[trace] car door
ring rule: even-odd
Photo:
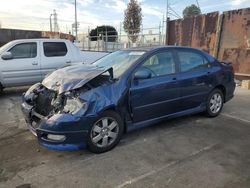
[[[71,55],[70,50],[67,46],[65,42],[42,42],[42,50],[41,65],[41,69],[42,77],[43,77],[48,74],[48,73],[60,68],[71,65]]]
[[[198,107],[205,101],[209,91],[210,91],[210,79],[209,75],[210,71],[210,65],[208,61],[203,54],[198,51],[190,49],[177,49],[177,55],[179,63],[180,75],[179,79],[181,90],[180,89],[181,99],[181,110],[186,110]]]
[[[144,61],[136,71],[137,72],[141,70],[148,70],[151,74],[150,78],[144,79],[136,79],[132,80],[130,91],[130,105],[133,117],[133,121],[136,122],[144,121],[165,116],[179,111],[179,86],[176,75],[176,65],[174,55],[171,51],[164,51],[155,54],[151,56],[145,61]]]
[[[6,51],[11,52],[12,58],[6,60],[2,59],[1,61],[1,65],[3,81],[5,87],[16,86],[33,84],[34,83],[41,81],[40,61],[38,53],[38,43],[36,42],[26,42],[24,43],[20,43],[16,44],[8,49],[9,50]]]

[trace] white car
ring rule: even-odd
[[[71,42],[67,40],[61,39],[25,39],[21,40],[15,40],[8,43],[0,48],[0,93],[3,88],[9,87],[18,86],[30,85],[41,81],[48,73],[60,68],[74,64],[79,63],[84,63],[84,59],[84,53]],[[94,61],[94,57],[98,58],[105,55],[105,54],[98,55],[94,54],[92,55],[95,56],[90,60]],[[85,61],[88,61],[88,56]],[[91,62],[85,62],[86,64]]]

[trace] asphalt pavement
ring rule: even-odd
[[[86,187],[144,187],[182,187],[189,188],[213,187],[250,188],[250,91],[237,88],[233,99],[225,104],[221,115],[215,118],[207,118],[201,114],[169,120],[153,126],[135,131],[124,135],[119,145],[111,151],[101,154],[94,154],[84,150],[71,152],[55,151],[48,150],[39,146],[35,138],[27,129],[20,108],[20,96],[28,87],[7,89],[0,97],[0,187],[6,188],[11,187]]]

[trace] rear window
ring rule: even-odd
[[[179,52],[178,50],[178,55],[180,63],[181,72],[191,71],[207,67],[208,65],[208,61],[201,55],[193,51],[185,50],[180,50]]]
[[[44,55],[47,57],[53,57],[64,56],[66,55],[68,50],[67,49],[66,44],[63,42],[44,42],[43,45],[44,51]]]

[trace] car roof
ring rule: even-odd
[[[66,39],[57,39],[43,38],[34,38],[30,39],[18,39],[13,41],[20,42],[24,42],[37,41],[52,42],[57,42],[62,41],[60,42],[67,41]]]
[[[169,45],[161,46],[157,45],[159,46],[155,46],[141,47],[136,47],[125,49],[123,50],[132,51],[141,51],[152,52],[157,51],[163,49],[189,49],[197,51],[199,51],[204,55],[205,55],[207,59],[211,62],[215,60],[215,58],[206,52],[201,49],[198,48],[194,48],[186,46],[177,46]]]
[[[192,49],[199,50],[199,49],[186,46],[182,46],[166,45],[165,46],[159,45],[157,45],[155,46],[138,47],[134,47],[126,49],[123,50],[134,51],[149,51],[163,49],[171,49],[175,48],[176,50],[176,48],[187,49]]]

